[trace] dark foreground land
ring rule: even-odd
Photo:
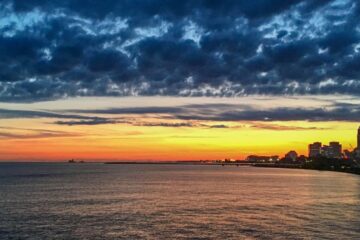
[[[311,170],[330,171],[342,172],[356,174],[360,174],[360,166],[357,160],[347,159],[341,159],[321,157],[314,157],[316,158],[309,159],[302,161],[297,161],[293,162],[289,161],[281,161],[274,163],[266,163],[264,164],[258,163],[253,166],[260,167],[265,167],[286,168],[290,168],[307,169]]]
[[[331,166],[323,168],[324,167],[315,167],[304,165],[287,164],[271,163],[259,163],[252,166],[256,167],[260,167],[277,168],[284,168],[303,169],[312,170],[325,171],[329,171],[342,172],[347,173],[356,174],[360,175],[360,167],[337,168]]]

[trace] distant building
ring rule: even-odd
[[[353,157],[357,158],[355,159],[360,159],[360,127],[358,128],[357,137],[357,146],[354,150],[353,153]]]
[[[235,162],[235,160],[234,159],[226,158],[223,160],[226,164],[227,163]]]
[[[357,137],[357,149],[360,149],[360,127],[358,128]]]
[[[338,142],[330,142],[329,145],[329,157],[334,158],[341,158],[342,156],[342,145]]]
[[[321,148],[320,155],[329,158],[342,158],[342,145],[338,142],[330,142],[329,145],[323,145]]]
[[[308,149],[309,153],[308,154],[309,157],[315,157],[320,155],[321,154],[321,150],[322,144],[321,142],[314,142],[313,144],[309,144]]]
[[[276,155],[272,156],[261,156],[255,155],[251,155],[246,158],[246,161],[254,163],[262,163],[275,162],[279,160],[279,156]]]
[[[355,148],[352,153],[353,158],[358,159],[360,158],[360,148]]]
[[[285,159],[289,159],[289,160],[291,159],[292,161],[296,161],[296,160],[298,156],[297,152],[293,150],[291,151],[290,151],[286,154],[285,155]]]
[[[321,156],[328,157],[330,157],[330,147],[327,145],[323,145],[321,148]]]
[[[344,154],[345,158],[349,159],[353,159],[357,156],[354,155],[356,155],[356,151],[354,151],[344,150]]]
[[[297,161],[300,163],[305,163],[307,161],[307,157],[305,155],[301,155],[297,157]]]

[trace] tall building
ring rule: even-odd
[[[326,145],[323,145],[321,148],[321,156],[326,157],[331,157],[331,153],[330,146]]]
[[[342,156],[342,145],[338,142],[330,142],[329,145],[330,157],[337,158],[341,158]]]
[[[309,144],[308,151],[309,151],[308,156],[311,157],[315,157],[320,155],[321,154],[321,150],[322,144],[321,142],[314,142],[313,144]]]
[[[358,128],[357,139],[357,149],[360,149],[360,127]]]
[[[360,159],[360,127],[358,128],[357,137],[357,145],[353,152],[353,157],[357,158],[355,159]]]
[[[342,158],[342,145],[338,142],[330,142],[329,145],[323,145],[321,148],[321,156],[327,157],[330,158]]]

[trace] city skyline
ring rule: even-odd
[[[313,158],[323,157],[331,159],[331,158],[340,159],[350,159],[359,158],[360,142],[359,143],[360,135],[360,125],[357,130],[357,133],[356,137],[358,141],[356,146],[354,147],[350,144],[348,149],[344,149],[341,143],[337,141],[329,141],[328,145],[321,143],[323,142],[316,141],[312,143],[308,144],[308,150],[307,155],[303,154],[299,155],[295,149],[289,151],[283,155],[285,159],[290,159],[295,162],[298,157]],[[246,160],[253,159],[256,161],[256,159],[260,160],[264,160],[272,162],[280,160],[279,155],[267,156],[259,156],[254,154],[247,157]]]

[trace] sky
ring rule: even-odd
[[[142,160],[187,160],[232,158],[242,159],[251,154],[283,156],[289,149],[307,155],[307,144],[316,141],[340,141],[347,150],[356,147],[356,134],[360,118],[360,3],[355,0],[236,0],[201,0],[183,1],[161,0],[81,0],[2,0],[0,4],[0,161],[64,161],[72,158],[91,161]]]

